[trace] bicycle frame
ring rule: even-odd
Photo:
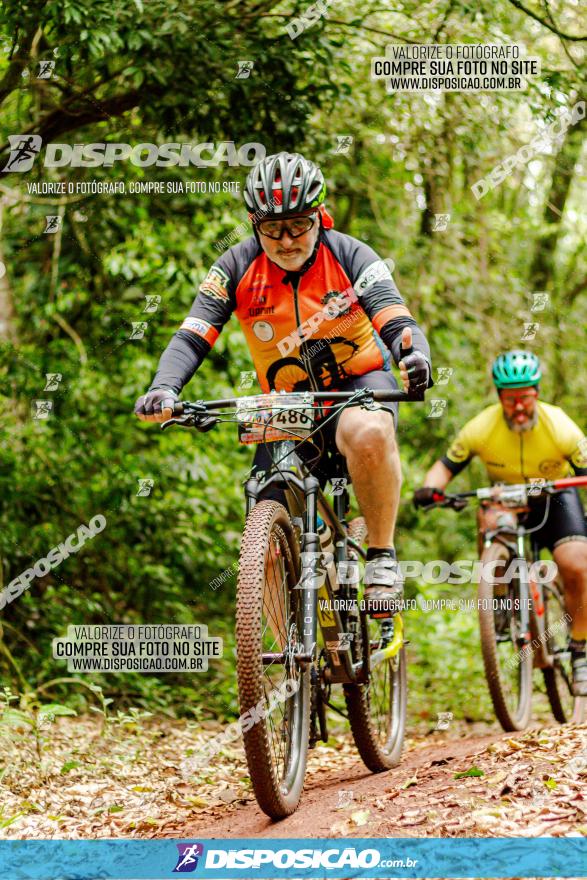
[[[504,526],[488,531],[484,534],[484,547],[490,546],[494,541],[498,541],[508,548],[512,554],[525,563],[520,571],[528,573],[525,542],[526,532],[525,527],[517,523],[516,528]],[[524,643],[528,644],[532,641],[531,607],[534,611],[534,606],[530,604],[531,579],[521,572],[518,576],[520,591],[520,628]]]
[[[357,588],[332,583],[328,567],[329,560],[324,562],[318,531],[318,514],[329,524],[335,549],[334,558],[335,563],[347,562],[347,545],[355,546],[362,555],[362,550],[349,539],[345,527],[347,492],[334,496],[333,506],[326,497],[317,478],[307,473],[305,465],[293,449],[294,441],[272,442],[271,456],[274,461],[285,462],[288,469],[280,468],[279,472],[262,479],[252,475],[245,484],[246,510],[247,516],[269,485],[282,485],[291,510],[295,506],[304,511],[303,518],[293,517],[294,524],[302,525],[301,541],[303,565],[299,584],[303,585],[304,628],[302,634],[303,653],[295,655],[298,663],[314,663],[317,658],[317,629],[319,623],[327,652],[332,660],[328,683],[361,683],[367,679],[369,670],[397,655],[403,646],[403,622],[400,613],[394,616],[393,634],[390,643],[369,658],[369,669],[365,668],[364,660],[353,663],[350,650],[338,649],[340,634],[347,631],[346,621],[354,614],[356,623],[363,627],[362,637],[366,638],[366,619],[358,611]],[[337,606],[337,599],[356,604],[356,611],[349,609],[344,621]],[[267,663],[280,659],[272,654],[267,656]]]
[[[290,503],[290,512],[295,503],[304,513],[303,518],[294,517],[302,527],[301,540],[303,564],[299,583],[303,592],[304,624],[302,635],[303,653],[295,655],[298,663],[314,663],[317,658],[317,627],[319,621],[323,634],[325,643],[338,643],[340,633],[344,630],[338,609],[333,605],[334,591],[327,568],[324,576],[320,572],[322,552],[318,530],[318,516],[319,510],[331,527],[338,561],[345,559],[347,537],[344,528],[344,496],[335,496],[333,510],[321,490],[319,480],[314,476],[306,473],[305,466],[294,450],[294,440],[276,442],[271,444],[271,456],[273,461],[283,461],[283,452],[287,453],[284,462],[286,466],[278,472],[260,480],[254,474],[245,483],[246,511],[248,516],[265,489],[272,484],[283,488]],[[357,683],[358,679],[349,657],[350,651],[330,651],[333,661],[333,667],[340,668],[343,675],[332,680]],[[344,657],[340,663],[340,653]]]
[[[532,598],[532,611],[531,620],[533,640],[538,643],[534,648],[534,665],[539,668],[551,667],[558,663],[564,675],[563,663],[569,661],[571,656],[569,651],[559,651],[555,654],[549,654],[547,644],[546,613],[547,600],[542,583],[538,581],[534,581],[530,577],[530,590]],[[531,553],[533,562],[540,561],[540,553],[537,541],[531,540]]]
[[[324,579],[320,580],[319,568],[323,563],[318,524],[319,513],[331,528],[336,562],[346,562],[349,543],[361,556],[364,551],[347,536],[345,522],[347,493],[335,496],[334,510],[321,489],[319,480],[309,472],[296,452],[294,440],[280,440],[270,444],[272,461],[283,465],[278,471],[261,479],[253,473],[245,483],[246,513],[247,517],[265,489],[272,484],[282,485],[289,503],[290,516],[294,501],[303,512],[303,517],[291,517],[301,530],[301,548],[308,561],[303,563],[299,589],[303,589],[304,622],[302,636],[302,652],[295,655],[297,662],[315,665],[317,658],[317,629],[319,621],[328,653],[332,660],[329,681],[358,684],[368,680],[369,669],[397,655],[403,646],[403,621],[399,613],[382,625],[383,640],[390,640],[369,659],[352,662],[351,650],[338,650],[339,634],[347,631],[335,602],[339,599],[357,600],[357,588],[332,583],[327,568]],[[207,431],[219,420],[211,414],[216,410],[238,405],[238,397],[212,401],[176,402],[172,417],[162,424],[162,430],[175,424]],[[358,392],[314,392],[314,398],[336,402],[349,401],[351,396],[357,406],[363,403],[424,400],[424,392],[373,391],[366,388]],[[358,604],[356,610],[347,609],[351,621],[360,625],[363,644],[368,640],[367,614],[358,611]],[[268,654],[262,661],[267,664],[285,661],[286,655]]]
[[[541,668],[552,667],[556,662],[569,661],[570,652],[559,652],[555,655],[549,653],[547,646],[545,605],[546,601],[542,583],[528,574],[527,560],[529,556],[532,563],[540,562],[540,549],[538,541],[518,522],[515,528],[504,526],[489,531],[484,534],[484,544],[487,548],[495,539],[505,545],[517,558],[525,563],[521,570],[529,576],[519,574],[521,608],[520,613],[521,630],[526,644],[533,643],[534,666]],[[530,550],[528,553],[525,542],[530,535]]]

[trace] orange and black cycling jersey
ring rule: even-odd
[[[201,284],[189,314],[163,354],[152,387],[167,387],[179,392],[195,371],[214,343],[233,312],[237,316],[249,347],[262,391],[335,390],[344,380],[376,370],[390,370],[390,350],[397,364],[400,359],[401,334],[404,327],[412,326],[413,344],[430,361],[429,348],[425,337],[408,310],[395,284],[388,265],[367,245],[348,235],[322,228],[313,254],[299,272],[287,272],[269,259],[254,236],[231,248],[216,261]]]

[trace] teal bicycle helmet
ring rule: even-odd
[[[500,355],[496,359],[493,365],[492,374],[495,385],[499,389],[519,388],[537,385],[540,381],[541,375],[540,361],[535,354],[521,350],[514,350]]]

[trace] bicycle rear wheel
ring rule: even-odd
[[[546,692],[555,719],[561,723],[573,721],[578,723],[584,721],[586,699],[573,696],[570,689],[572,674],[571,663],[564,661],[557,655],[566,651],[569,632],[567,622],[563,588],[557,580],[552,583],[544,584],[544,621],[545,631],[548,635],[547,646],[548,653],[553,657],[553,665],[542,669]]]
[[[507,584],[492,579],[486,579],[482,576],[478,587],[480,636],[486,678],[496,715],[505,731],[525,730],[530,720],[531,712],[533,659],[531,650],[525,650],[521,628],[520,611],[516,609],[516,600],[520,601],[520,588],[519,579],[516,574]],[[494,578],[503,577],[509,565],[515,558],[509,549],[496,541],[482,551],[483,572],[493,563]]]
[[[354,662],[363,659],[368,651],[370,657],[396,639],[402,645],[395,655],[371,669],[368,682],[358,685],[344,685],[344,693],[352,734],[362,760],[371,772],[381,772],[396,766],[400,761],[404,738],[407,706],[407,688],[406,655],[403,645],[403,622],[399,614],[392,620],[375,620],[365,617],[363,635],[359,644],[351,643]],[[362,543],[366,540],[366,530],[363,518],[358,518],[349,524],[349,536]]]
[[[252,786],[261,809],[274,820],[291,815],[298,805],[303,787],[309,738],[310,684],[309,667],[299,665],[294,658],[300,652],[303,624],[302,591],[294,589],[300,574],[299,552],[291,521],[285,508],[277,502],[263,500],[254,507],[247,518],[242,541],[238,576],[236,617],[237,673],[244,744]]]

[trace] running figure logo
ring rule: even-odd
[[[238,66],[238,70],[235,78],[245,79],[250,77],[250,75],[254,67],[254,61],[244,60],[237,61]]]
[[[193,872],[197,866],[199,857],[203,855],[204,848],[202,843],[198,843],[194,844],[178,843],[177,846],[179,853],[177,864],[173,870],[174,873]]]
[[[39,72],[37,75],[37,79],[47,79],[51,78],[56,62],[52,60],[39,62]]]
[[[9,135],[8,139],[10,147],[10,153],[7,162],[2,171],[7,172],[21,172],[28,171],[32,168],[34,161],[42,146],[42,138],[38,135]]]

